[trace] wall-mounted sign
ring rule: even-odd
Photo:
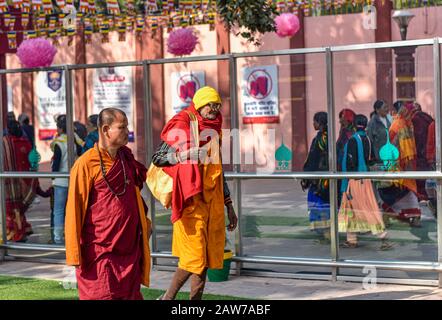
[[[279,123],[279,111],[278,88],[278,82],[277,65],[272,65],[270,66],[249,67],[243,68],[242,97],[242,118],[244,124],[255,123]]]
[[[56,133],[56,129],[55,116],[59,114],[66,114],[66,102],[65,79],[63,70],[50,71],[38,72],[36,83],[37,109],[37,116],[39,127],[38,136],[40,140],[52,140]]]
[[[205,71],[197,71],[195,72],[173,72],[171,75],[172,106],[173,110],[173,115],[179,112],[185,108],[189,106],[196,91],[201,87],[205,86]]]

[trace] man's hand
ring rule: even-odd
[[[231,203],[227,205],[227,209],[228,213],[229,224],[227,227],[228,231],[232,231],[236,229],[237,225],[238,219],[232,204]]]
[[[189,159],[192,161],[198,161],[199,159],[199,148],[197,147],[193,147],[184,151],[180,152],[177,153],[177,158],[178,162],[182,163],[188,161]]]

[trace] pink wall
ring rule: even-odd
[[[344,108],[351,108],[357,113],[362,113],[368,116],[372,110],[373,103],[376,99],[376,76],[375,51],[351,51],[347,52],[334,53],[334,83],[336,128],[339,129],[337,114]],[[375,42],[374,30],[363,29],[362,14],[348,14],[342,15],[305,18],[305,37],[306,47],[316,47],[333,46]],[[327,97],[326,74],[325,54],[311,54],[306,56],[307,92],[307,122],[312,123],[314,113],[327,110]],[[313,137],[315,133],[312,125],[308,125],[309,142]]]
[[[432,46],[418,47],[415,54],[416,86],[416,99],[422,106],[423,110],[434,116],[435,112],[434,105],[434,93],[433,82],[434,74]],[[409,9],[415,16],[410,22],[407,33],[407,40],[418,39],[427,39],[442,36],[442,25],[440,22],[440,18],[442,15],[442,7],[433,7],[431,8],[427,8]],[[392,39],[395,41],[401,40],[399,29],[396,23],[392,21]],[[396,97],[396,89],[394,86],[394,97]]]
[[[258,168],[265,169],[274,168],[274,157],[276,148],[280,146],[282,142],[291,149],[292,143],[292,135],[291,82],[291,65],[289,56],[276,56],[274,57],[246,58],[238,59],[237,64],[238,71],[237,74],[238,84],[237,88],[238,96],[239,128],[242,133],[241,140],[241,148],[244,158],[244,152],[254,150],[254,163],[258,164]],[[242,82],[243,78],[243,68],[247,67],[275,65],[275,63],[278,67],[278,78],[279,110],[280,122],[275,124],[243,124],[242,117],[242,97],[241,92],[244,90]],[[274,33],[268,33],[261,37],[262,45],[258,47],[246,42],[242,39],[231,34],[230,38],[231,52],[250,52],[280,50],[289,48],[290,44],[289,39],[285,38],[280,38]],[[257,169],[254,165],[243,165],[241,170],[250,171]],[[268,130],[274,130],[274,140]]]

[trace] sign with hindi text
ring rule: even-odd
[[[278,87],[278,72],[276,64],[269,66],[248,67],[243,68],[242,95],[242,118],[244,124],[257,123],[279,123],[279,110]]]

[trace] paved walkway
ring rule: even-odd
[[[216,283],[207,282],[205,293],[236,296],[257,299],[306,299],[310,300],[327,299],[393,300],[411,299],[416,300],[442,300],[442,290],[434,287],[378,284],[374,287],[365,290],[361,283],[318,281],[243,276],[239,277],[231,276],[229,281]],[[6,261],[0,264],[0,275],[5,275],[40,278],[69,282],[76,280],[72,268],[58,264],[48,264],[12,261]],[[153,270],[151,276],[151,288],[165,290],[168,286],[172,277],[172,272]],[[187,283],[183,290],[190,291]]]

